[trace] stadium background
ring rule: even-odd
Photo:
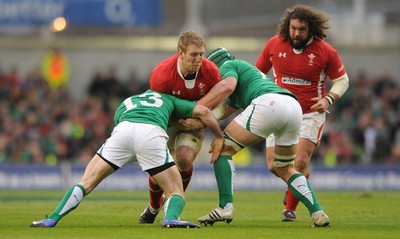
[[[351,85],[344,98],[333,107],[328,117],[322,143],[313,157],[316,187],[324,189],[400,189],[400,132],[399,127],[400,67],[400,2],[396,0],[375,1],[371,0],[312,1],[232,0],[59,0],[0,0],[0,188],[54,188],[67,187],[72,182],[77,181],[83,167],[107,136],[112,125],[113,108],[126,96],[146,89],[148,76],[155,64],[176,52],[177,37],[180,32],[190,28],[203,34],[207,42],[207,50],[220,46],[228,48],[236,57],[254,63],[267,39],[276,33],[278,22],[285,9],[297,3],[312,5],[330,15],[330,28],[327,40],[338,49],[350,77]],[[264,147],[262,143],[240,153],[235,159],[238,166],[238,188],[282,188],[281,182],[268,173],[264,161]],[[196,162],[198,169],[192,187],[203,189],[215,188],[207,151],[210,139],[208,137]],[[147,182],[136,166],[121,170],[104,188],[112,188],[124,181],[123,188],[146,188]],[[64,30],[62,20],[54,21],[58,17],[65,17],[67,25]],[[371,181],[364,187],[361,182]]]

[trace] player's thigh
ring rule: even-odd
[[[151,125],[147,125],[146,127],[142,127],[141,129],[137,131],[135,138],[138,138],[135,143],[135,156],[140,166],[143,171],[149,170],[163,166],[175,161],[169,151],[167,144],[168,136],[164,130],[160,127]]]
[[[202,130],[192,131],[181,131],[176,135],[175,142],[175,148],[176,152],[181,146],[185,146],[190,148],[193,149],[196,154],[199,152],[202,146],[204,139],[204,129],[200,129]]]
[[[313,113],[304,114],[302,117],[302,121],[300,133],[300,138],[307,139],[317,145],[319,144],[321,139],[324,127],[326,116],[326,114],[324,113],[313,112]]]
[[[295,99],[288,95],[276,94],[270,94],[262,95],[254,99],[251,104],[238,115],[234,120],[240,124],[243,127],[255,134],[263,138],[267,138],[270,134],[275,133],[283,132],[283,128],[288,128],[293,118],[297,119],[299,123],[298,127],[300,127],[301,119],[301,108],[299,104]]]
[[[192,148],[196,154],[199,152],[202,146],[204,139],[205,130],[204,129],[193,131],[185,131],[181,130],[176,126],[172,126],[167,128],[167,133],[169,137],[168,144],[168,148],[172,151],[176,151],[178,147],[182,146],[186,146]]]
[[[239,143],[244,146],[249,146],[258,142],[262,140],[263,138],[253,133],[245,128],[235,120],[232,120],[226,127],[224,130],[227,135],[235,141]]]
[[[115,171],[115,169],[111,166],[98,155],[96,154],[87,165],[83,175],[79,183],[81,185],[86,189],[87,194],[91,192],[100,182]]]
[[[276,115],[280,123],[275,121],[275,125],[279,128],[273,132],[273,138],[268,138],[270,144],[275,144],[275,151],[277,151],[277,146],[282,146],[278,147],[278,151],[282,147],[282,151],[292,151],[290,147],[294,145],[298,144],[300,137],[300,133],[302,122],[302,110],[297,100],[291,97],[287,96],[282,97],[281,94],[279,103],[281,103],[280,108],[275,112],[280,112]],[[282,153],[285,155],[287,153]]]

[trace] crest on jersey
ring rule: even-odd
[[[316,56],[312,53],[308,55],[309,59],[309,62],[308,63],[310,66],[313,65],[313,60]]]
[[[204,89],[205,85],[204,83],[199,83],[198,85],[200,92],[201,95],[205,95]]]

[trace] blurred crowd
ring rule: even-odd
[[[382,74],[376,77],[368,75],[364,71],[360,71],[357,75],[350,76],[350,85],[348,90],[342,98],[330,108],[330,114],[328,114],[324,132],[321,144],[314,156],[317,162],[328,166],[357,164],[355,165],[369,164],[391,165],[400,165],[400,79],[395,79],[389,70],[385,70]]]
[[[148,88],[147,79],[138,79],[134,71],[130,74],[129,79],[123,80],[118,77],[115,66],[111,66],[107,72],[96,71],[93,75],[84,98],[80,100],[73,100],[67,89],[63,87],[55,89],[50,89],[47,83],[41,76],[39,70],[34,69],[25,76],[20,75],[17,68],[12,68],[4,72],[0,70],[0,164],[43,164],[54,165],[63,161],[69,161],[79,164],[86,164],[109,135],[113,126],[113,115],[116,108],[127,96],[142,92]],[[356,75],[350,76],[350,86],[348,92],[330,109],[321,143],[313,157],[314,163],[331,167],[338,165],[359,165],[363,164],[374,165],[400,165],[400,79],[394,79],[389,70],[378,76],[371,76],[361,71]]]
[[[146,84],[140,83],[133,71],[130,79],[123,83],[116,77],[115,67],[111,66],[108,72],[95,72],[88,87],[86,96],[81,100],[77,101],[72,99],[71,95],[65,87],[60,87],[56,89],[50,89],[48,83],[41,76],[39,69],[34,69],[25,76],[20,75],[17,68],[13,68],[6,72],[0,72],[0,164],[43,164],[54,165],[63,161],[70,161],[76,163],[87,163],[109,135],[113,126],[113,115],[116,108],[128,95],[138,93],[148,88]]]

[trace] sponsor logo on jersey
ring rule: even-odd
[[[280,57],[284,57],[285,59],[286,55],[286,52],[283,53],[281,52],[280,51],[278,56]]]
[[[175,95],[180,95],[181,93],[180,89],[179,91],[172,91],[172,94]]]
[[[297,85],[311,85],[311,81],[306,80],[302,79],[299,79],[287,77],[282,77],[282,83],[286,84]]]

